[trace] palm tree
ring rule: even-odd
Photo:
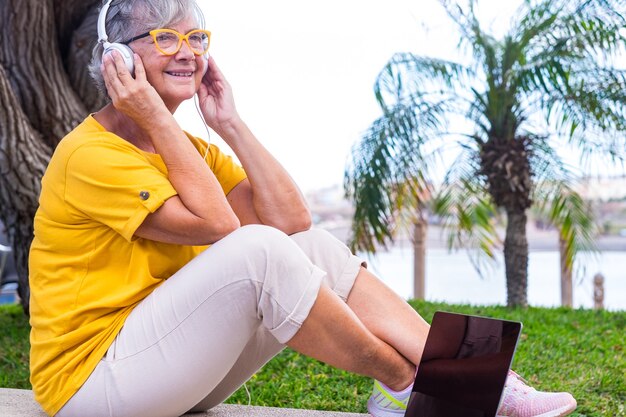
[[[464,8],[445,0],[439,0],[460,33],[460,45],[466,53],[468,64],[404,53],[395,54],[377,77],[374,91],[383,112],[354,147],[345,177],[346,194],[355,201],[356,208],[353,220],[353,248],[373,250],[376,244],[393,240],[400,214],[414,208],[423,188],[434,181],[431,169],[442,149],[453,144],[459,148],[459,156],[449,167],[438,196],[432,204],[446,224],[455,226],[450,245],[474,244],[485,253],[492,256],[499,243],[494,220],[505,214],[506,230],[503,246],[509,306],[527,306],[528,244],[526,234],[527,212],[533,204],[540,204],[561,232],[567,264],[571,265],[578,250],[590,244],[590,213],[581,205],[572,203],[581,200],[571,185],[574,174],[557,153],[556,144],[562,141],[586,156],[609,156],[609,162],[621,158],[626,129],[626,71],[617,67],[616,58],[626,47],[626,21],[621,13],[626,7],[624,0],[525,0],[512,19],[509,32],[499,40],[482,29],[475,12],[476,0]]]

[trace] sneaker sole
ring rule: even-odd
[[[573,412],[576,408],[577,404],[568,404],[558,409],[547,412],[539,415],[533,416],[531,417],[563,417],[568,415]],[[498,415],[495,417],[506,417],[508,416],[504,416]]]
[[[398,410],[394,411],[382,408],[378,406],[378,404],[370,399],[367,404],[368,411],[372,416],[377,417],[393,417],[404,416],[407,410]]]

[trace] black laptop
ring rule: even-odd
[[[436,311],[426,342],[423,356],[419,365],[405,417],[495,417],[509,369],[514,355],[522,324],[517,322]]]

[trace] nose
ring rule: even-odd
[[[187,39],[183,39],[181,46],[179,50],[176,54],[177,59],[182,59],[189,60],[194,58],[195,56]]]

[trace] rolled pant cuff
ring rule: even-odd
[[[313,266],[311,275],[301,296],[294,307],[291,313],[283,322],[273,329],[269,330],[272,334],[280,343],[285,344],[296,334],[309,314],[317,298],[322,281],[326,273],[318,267]]]
[[[360,271],[361,267],[367,267],[367,263],[355,255],[350,255],[341,275],[338,279],[333,290],[341,298],[345,301],[347,301],[348,296],[354,285],[357,276]]]

